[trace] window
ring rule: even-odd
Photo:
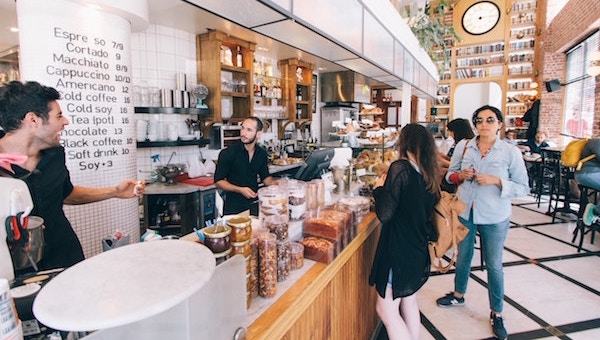
[[[594,119],[594,97],[595,77],[591,77],[586,74],[586,70],[589,65],[588,55],[593,51],[597,51],[599,46],[599,33],[598,31],[593,34],[567,52],[567,62],[564,103],[563,122],[563,134],[574,137],[591,137]]]

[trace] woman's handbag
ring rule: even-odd
[[[432,269],[443,273],[447,272],[456,260],[458,252],[458,243],[464,239],[470,230],[459,222],[458,215],[466,209],[465,204],[459,199],[457,195],[442,191],[440,199],[434,208],[431,219],[437,239],[429,241],[428,245]],[[450,248],[454,249],[448,264],[444,266],[442,261],[442,257]]]

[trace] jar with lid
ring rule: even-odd
[[[216,261],[216,265],[218,265],[224,262],[231,257],[231,248],[230,248],[225,251],[220,253],[214,253],[215,261]]]
[[[265,217],[270,216],[277,215],[281,215],[288,216],[288,195],[287,191],[276,185],[264,187],[258,190],[259,206],[259,217],[263,222]]]
[[[288,277],[290,269],[291,246],[290,239],[279,241],[277,243],[277,281],[279,282],[284,281]]]
[[[317,191],[316,195],[317,199],[317,203],[319,207],[323,207],[325,204],[325,181],[322,179],[315,179],[311,180],[311,183],[316,183],[317,187]]]
[[[250,240],[250,249],[251,247],[250,254],[249,264],[250,270],[250,292],[252,297],[258,296],[258,273],[259,275],[258,268],[258,238],[253,234]]]
[[[306,195],[305,193],[306,201],[306,209],[309,210],[316,210],[318,207],[318,184],[315,182],[310,182],[306,183]]]
[[[230,249],[231,244],[230,239],[231,228],[225,225],[218,224],[213,226],[202,229],[202,231],[205,237],[204,243],[214,254],[222,253]]]
[[[245,258],[249,258],[251,249],[250,244],[250,240],[245,240],[247,241],[239,242],[231,242],[231,256],[233,256],[239,254],[243,256]]]
[[[293,220],[298,220],[303,218],[306,210],[306,183],[302,181],[294,180],[287,180],[287,190],[289,194],[289,198],[288,202],[290,219]]]
[[[251,236],[252,232],[252,227],[250,218],[246,216],[234,216],[227,221],[227,225],[231,228],[231,233],[230,237],[232,242],[243,242],[249,240]]]
[[[292,270],[298,269],[302,267],[303,266],[304,252],[304,246],[300,243],[296,242],[292,242],[291,245],[291,251],[290,266]]]
[[[263,297],[271,297],[276,295],[277,289],[276,285],[277,281],[277,255],[276,236],[271,233],[263,233],[258,236],[259,267],[259,295]]]
[[[289,218],[287,214],[283,215],[274,215],[265,217],[263,224],[266,228],[268,228],[270,232],[276,235],[276,240],[280,241],[288,239],[289,235]]]

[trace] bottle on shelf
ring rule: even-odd
[[[301,101],[302,99],[302,90],[300,86],[297,86],[296,89],[296,100]]]
[[[243,67],[243,65],[242,60],[243,60],[240,46],[237,46],[236,62],[236,66],[239,67]]]
[[[277,80],[275,88],[275,92],[276,94],[275,96],[277,99],[281,99],[282,97],[282,89],[280,85],[280,81],[278,80]]]
[[[297,107],[296,114],[296,118],[298,119],[302,119],[302,109],[299,107]]]

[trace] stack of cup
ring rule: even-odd
[[[159,130],[159,126],[160,122],[157,120],[152,120],[148,122],[147,129],[147,137],[149,141],[156,141],[158,140]]]
[[[136,138],[138,142],[142,142],[146,140],[148,132],[148,121],[144,120],[137,120],[136,133]]]

